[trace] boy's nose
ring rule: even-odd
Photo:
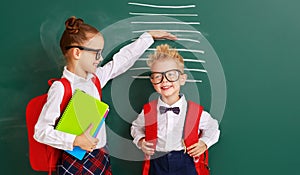
[[[165,75],[163,76],[162,77],[162,82],[168,82],[168,81]]]

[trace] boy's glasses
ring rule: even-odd
[[[67,50],[73,48],[77,48],[81,50],[89,51],[96,52],[96,56],[95,59],[97,60],[101,59],[102,55],[102,50],[104,49],[95,49],[89,48],[82,46],[66,46],[65,49]]]
[[[155,84],[159,84],[163,81],[163,77],[164,77],[170,82],[174,82],[178,80],[180,76],[181,75],[183,74],[180,70],[176,69],[171,69],[173,70],[169,70],[164,72],[151,72],[150,76],[150,80],[152,84],[157,85]]]

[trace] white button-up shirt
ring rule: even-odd
[[[159,98],[157,106],[157,126],[158,126],[156,150],[164,152],[184,150],[184,146],[182,142],[183,136],[183,131],[187,109],[187,102],[184,95],[181,95],[181,98],[175,103],[171,106],[165,103]],[[199,126],[199,133],[201,129],[202,134],[200,139],[206,144],[208,148],[217,142],[220,134],[218,122],[217,120],[213,119],[209,113],[204,110],[201,115]],[[145,129],[144,110],[138,115],[137,119],[133,121],[131,128],[131,134],[134,139],[133,142],[139,149],[138,142],[141,138],[145,137]],[[181,112],[177,115],[172,111],[168,111],[164,114],[160,114],[159,110],[159,106],[172,107],[179,107]]]
[[[34,138],[38,141],[45,144],[55,147],[59,149],[68,150],[73,150],[73,143],[75,139],[76,135],[70,134],[63,132],[55,130],[53,126],[54,126],[56,120],[60,115],[60,106],[63,96],[64,92],[64,88],[61,82],[58,81],[53,83],[48,92],[48,96],[47,101],[42,110],[39,118],[35,128]],[[113,56],[113,60],[109,62],[102,67],[98,67],[95,74],[97,75],[101,83],[101,87],[105,86],[108,81],[113,78],[123,73],[131,67],[134,63],[152,44],[154,42],[152,36],[148,33],[144,33],[134,42],[122,48],[118,53]],[[100,99],[98,91],[91,79],[94,75],[89,74],[86,79],[80,77],[69,71],[65,67],[62,76],[68,79],[71,85],[72,91],[73,93],[76,89],[80,89],[98,99]],[[106,135],[105,124],[101,128],[97,137],[99,141],[96,148],[100,148],[106,145]]]

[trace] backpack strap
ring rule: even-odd
[[[55,78],[51,78],[53,79],[48,80],[48,85],[51,86],[55,81],[59,81],[63,84],[64,90],[64,95],[62,99],[62,101],[60,105],[60,112],[62,113],[70,100],[72,96],[72,91],[70,82],[65,78],[59,78],[61,79]],[[55,127],[58,121],[59,121],[60,117],[56,120]]]
[[[185,119],[184,130],[184,140],[186,147],[188,147],[198,142],[199,136],[198,131],[199,133],[199,127],[200,119],[203,109],[203,107],[196,103],[191,101],[188,101],[188,105],[187,114]]]
[[[145,128],[145,139],[148,143],[149,142],[153,143],[153,147],[151,147],[155,150],[156,149],[157,139],[157,108],[156,110],[158,101],[156,100],[154,100],[144,105],[144,110]],[[143,170],[142,175],[148,175],[150,168],[150,159],[145,154],[145,160],[143,163]]]
[[[70,83],[66,78],[61,78],[59,81],[63,84],[64,88],[64,94],[60,107],[61,114],[63,112],[66,107],[72,96],[72,91]]]
[[[99,78],[95,75],[97,74],[93,74],[94,76],[92,79],[92,81],[95,85],[99,93],[100,97],[101,100],[102,98],[102,93],[101,84]]]
[[[145,127],[145,139],[148,143],[149,142],[153,143],[153,147],[152,147],[155,151],[157,140],[157,109],[156,111],[158,101],[156,100],[154,100],[144,105],[144,109]]]
[[[188,147],[198,142],[200,137],[201,137],[201,130],[199,134],[199,125],[201,117],[201,115],[203,111],[203,107],[200,105],[194,102],[190,101],[188,101],[188,107],[184,128],[184,142],[186,147]],[[207,150],[197,158],[194,158],[195,167],[198,174],[202,174],[206,175],[209,174],[208,161],[208,150]]]

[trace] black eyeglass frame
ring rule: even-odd
[[[170,82],[175,82],[179,80],[180,76],[181,75],[185,74],[178,69],[172,69],[164,72],[151,72],[150,75],[150,80],[152,84],[156,85],[162,83],[162,82],[164,78],[164,77]],[[175,71],[179,73],[178,78],[175,80],[169,80],[166,75],[169,71],[170,72],[171,71]],[[161,74],[162,76],[161,80],[159,80],[161,81],[156,83],[152,82],[153,77],[151,76],[156,73],[157,74]]]
[[[104,49],[95,49],[82,46],[79,46],[76,45],[72,46],[66,46],[65,49],[67,50],[73,48],[77,48],[81,50],[90,51],[96,52],[96,56],[95,59],[98,60],[102,57],[102,50]]]

